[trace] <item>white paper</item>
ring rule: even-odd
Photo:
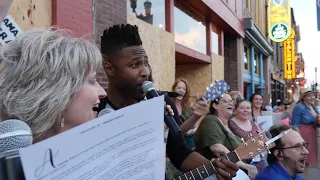
[[[0,42],[3,46],[4,45],[10,42],[19,36],[23,32],[18,25],[10,15],[7,15],[3,20],[0,25]]]
[[[273,126],[273,117],[271,116],[258,116],[257,119],[257,123],[263,130],[264,131],[268,131],[271,126]]]
[[[232,178],[234,180],[250,180],[249,176],[242,170],[240,168],[237,172],[237,173],[236,177]]]
[[[164,100],[163,96],[127,107],[103,116],[53,137],[33,145],[27,148],[20,150],[21,159],[26,180],[163,180],[165,175],[165,168],[164,133],[164,122],[163,118],[164,110],[163,106]]]

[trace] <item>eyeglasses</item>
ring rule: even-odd
[[[308,149],[309,145],[310,144],[306,142],[302,144],[293,145],[295,146],[281,148],[280,150],[288,149],[292,149],[293,148],[297,150],[302,151],[303,149],[303,147],[307,149]]]
[[[220,100],[227,104],[234,104],[234,102],[235,101],[231,100],[222,99]]]

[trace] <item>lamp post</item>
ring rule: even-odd
[[[142,13],[139,15],[137,15],[137,19],[138,18],[152,25],[153,25],[153,15],[151,15],[151,11],[152,3],[148,0],[146,0],[144,3],[145,13],[146,13],[145,17]]]
[[[147,16],[151,15],[151,11],[152,3],[148,0],[147,0],[144,2],[145,12],[146,16]]]
[[[135,10],[137,6],[137,0],[130,0],[130,5],[132,9],[132,12],[135,13],[136,13],[136,10]]]
[[[315,84],[317,84],[317,67],[315,67]]]

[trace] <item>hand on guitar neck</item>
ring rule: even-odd
[[[209,107],[208,103],[204,96],[202,98],[197,92],[197,100],[195,104],[194,104],[186,110],[182,112],[180,116],[179,115],[180,121],[181,123],[185,122],[188,119],[193,115],[200,117],[208,113],[208,109]]]
[[[193,115],[199,116],[198,117],[198,118],[208,113],[209,111],[209,106],[208,102],[215,99],[225,93],[230,89],[230,86],[223,80],[219,80],[221,81],[216,81],[216,84],[210,84],[210,86],[206,88],[206,92],[204,96],[200,97],[198,93],[197,96],[197,101],[194,106],[190,107],[189,109],[185,111],[179,116],[180,122],[182,124]]]
[[[187,133],[189,130],[194,129],[195,125],[201,117],[209,112],[209,105],[207,101],[203,98],[199,98],[201,97],[197,94],[197,97],[198,101],[187,110],[181,113],[180,117],[179,115],[180,123],[180,127],[182,131],[182,132]]]
[[[239,169],[233,164],[244,159],[254,158],[254,156],[259,155],[263,156],[263,152],[268,151],[269,153],[269,149],[275,146],[274,141],[278,140],[275,138],[269,139],[273,136],[268,132],[265,133],[261,133],[257,136],[253,137],[247,141],[243,141],[243,144],[240,144],[237,149],[217,159],[214,159],[210,162],[202,166],[175,178],[172,180],[202,180],[206,178],[215,174],[219,180],[228,179],[232,179],[232,177],[235,177],[235,174],[231,174]]]

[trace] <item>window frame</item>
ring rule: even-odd
[[[248,45],[244,43],[243,47],[244,45],[244,51],[246,47],[247,51],[246,49],[246,55],[248,63],[248,68],[246,69],[244,64],[244,69],[249,72],[250,72],[250,68],[251,62],[250,63],[251,58],[250,53],[250,49],[249,45]],[[243,55],[243,59],[244,61],[244,57]]]

